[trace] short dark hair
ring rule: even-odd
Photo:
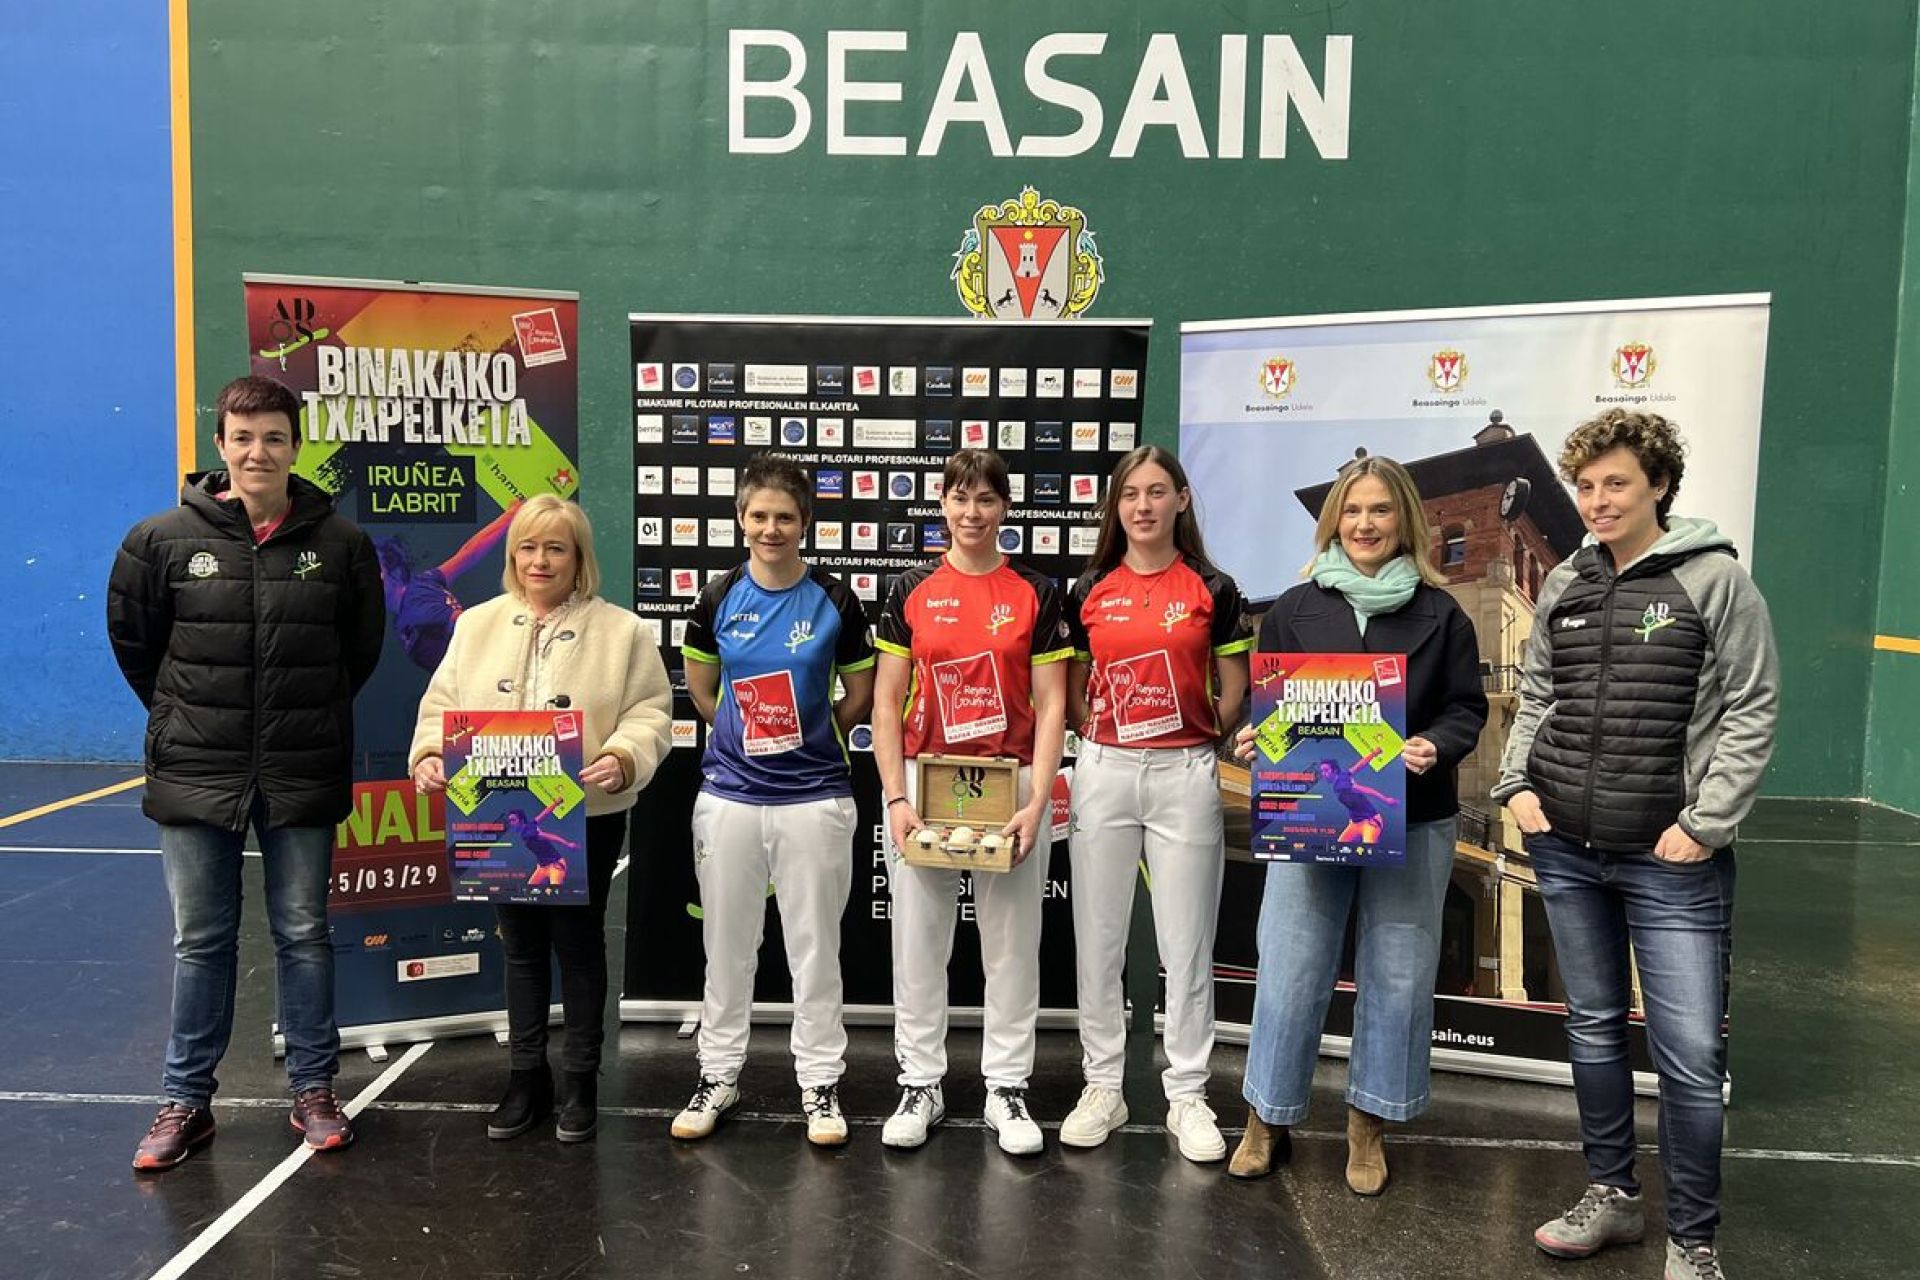
[[[1558,461],[1562,477],[1570,484],[1577,482],[1578,473],[1602,455],[1622,446],[1632,452],[1651,485],[1665,485],[1665,492],[1655,505],[1658,522],[1663,529],[1678,493],[1684,469],[1684,446],[1675,423],[1657,414],[1631,411],[1614,407],[1580,425],[1568,436]]]
[[[984,484],[1000,497],[1003,502],[1011,505],[1011,490],[1008,469],[1000,454],[984,449],[964,448],[954,452],[946,464],[943,475],[943,492],[950,492],[961,487]]]
[[[230,414],[250,415],[268,413],[280,413],[286,417],[297,445],[300,414],[300,400],[292,390],[274,379],[256,375],[248,375],[233,380],[221,389],[216,399],[216,437],[223,437],[226,418]]]
[[[760,489],[770,489],[785,493],[795,501],[804,524],[811,520],[812,482],[806,471],[788,456],[771,453],[758,453],[750,459],[742,471],[736,484],[736,511],[739,516],[744,517],[750,492]]]

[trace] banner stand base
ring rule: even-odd
[[[389,1046],[402,1045],[489,1034],[503,1047],[507,1044],[507,1016],[504,1009],[340,1028],[340,1045],[342,1052],[363,1048],[374,1062],[386,1062]],[[284,1058],[286,1050],[285,1040],[276,1023],[272,1035],[272,1050],[275,1058]],[[563,1021],[563,1006],[555,1004],[550,1007],[549,1026],[560,1026]]]

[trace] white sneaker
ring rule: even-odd
[[[924,1086],[909,1085],[905,1087],[896,1110],[883,1126],[882,1145],[902,1149],[917,1148],[925,1143],[930,1128],[944,1119],[945,1109],[941,1085],[935,1084]]]
[[[802,1094],[802,1110],[807,1119],[807,1141],[815,1146],[839,1146],[847,1143],[849,1130],[841,1109],[837,1094],[837,1083],[805,1088]]]
[[[1063,1145],[1084,1149],[1098,1147],[1116,1130],[1127,1123],[1129,1114],[1121,1091],[1090,1084],[1083,1089],[1078,1102],[1060,1127],[1060,1140]]]
[[[710,1135],[723,1114],[738,1104],[740,1094],[733,1083],[702,1076],[687,1106],[673,1120],[670,1133],[674,1138],[686,1140],[702,1139]]]
[[[1170,1100],[1166,1122],[1166,1130],[1177,1139],[1180,1152],[1188,1160],[1198,1163],[1208,1163],[1222,1160],[1226,1153],[1226,1144],[1216,1122],[1216,1115],[1201,1097],[1184,1097]]]
[[[1024,1088],[996,1087],[989,1090],[984,1112],[985,1123],[998,1134],[998,1144],[1004,1152],[1013,1155],[1029,1155],[1038,1153],[1043,1149],[1044,1141],[1040,1128],[1028,1113]]]

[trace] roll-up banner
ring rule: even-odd
[[[1691,458],[1674,511],[1715,521],[1750,567],[1770,296],[1750,294],[1188,323],[1181,327],[1180,456],[1198,495],[1208,547],[1259,613],[1295,582],[1311,551],[1316,517],[1341,467],[1361,454],[1392,456],[1412,472],[1437,541],[1432,554],[1477,632],[1491,714],[1478,750],[1459,768],[1460,834],[1445,905],[1433,1046],[1436,1066],[1541,1080],[1569,1082],[1562,985],[1532,870],[1512,819],[1488,797],[1516,710],[1520,654],[1533,626],[1535,597],[1547,572],[1580,546],[1584,528],[1556,460],[1569,430],[1613,406],[1656,413],[1678,423]],[[1217,1008],[1224,1034],[1245,1037],[1251,1018],[1264,868],[1250,855],[1245,770],[1223,767],[1229,859],[1216,957]],[[1351,938],[1322,1050],[1344,1055],[1353,1022]],[[1654,1089],[1636,977],[1630,1046],[1640,1090]]]
[[[454,902],[447,868],[443,796],[417,797],[406,766],[418,703],[462,609],[500,593],[506,528],[518,503],[542,492],[577,497],[578,371],[577,293],[249,274],[243,277],[252,371],[288,384],[303,400],[296,472],[334,494],[338,509],[371,535],[379,558],[390,630],[379,666],[355,704],[354,809],[337,830],[330,912],[336,961],[336,1007],[344,1044],[351,1048],[503,1027],[503,961],[490,905]]]
[[[941,553],[946,543],[938,487],[947,457],[956,447],[992,447],[1009,461],[1014,499],[1000,536],[1005,552],[1068,585],[1092,552],[1096,509],[1115,461],[1139,443],[1150,321],[980,322],[975,320],[637,315],[631,317],[635,415],[635,608],[658,631],[677,689],[673,752],[641,799],[633,830],[651,845],[633,857],[623,1018],[688,1020],[698,1016],[705,959],[689,826],[705,733],[686,697],[679,653],[687,611],[703,584],[745,560],[734,507],[734,478],[753,453],[776,449],[812,474],[816,498],[805,558],[842,577],[874,622],[898,574]],[[848,1020],[881,1022],[892,1016],[888,870],[870,730],[859,725],[849,740],[858,813],[853,891],[843,919],[841,952]],[[1073,1025],[1075,999],[1066,829],[1067,771],[1055,787],[1054,838],[1043,910],[1042,1025]],[[983,993],[970,890],[962,888],[950,988],[956,1021],[976,1020]],[[790,1017],[791,988],[775,903],[770,899],[754,994],[757,1018]]]

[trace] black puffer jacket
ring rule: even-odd
[[[1553,570],[1543,585],[1523,662],[1522,697],[1493,797],[1504,802],[1522,790],[1533,790],[1554,831],[1597,849],[1646,851],[1674,824],[1711,850],[1729,846],[1757,792],[1772,750],[1777,716],[1778,666],[1766,604],[1736,560],[1732,543],[1707,521],[1674,516],[1651,550],[1616,575],[1609,552],[1590,544]]]
[[[280,527],[257,547],[242,502],[213,496],[229,487],[225,471],[190,476],[179,507],[139,523],[117,553],[108,590],[108,631],[124,676],[150,712],[145,747],[145,814],[163,824],[201,823],[241,832],[256,788],[264,795],[270,827],[330,825],[344,819],[350,808],[353,695],[371,675],[380,655],[386,613],[371,539],[335,511],[329,495],[301,477],[291,480],[292,506]]]
[[[1422,583],[1401,609],[1371,616],[1363,639],[1351,605],[1340,592],[1310,582],[1295,586],[1279,597],[1261,622],[1256,652],[1402,653],[1408,658],[1407,735],[1425,737],[1437,748],[1438,764],[1423,774],[1408,774],[1406,782],[1407,819],[1414,822],[1441,821],[1459,812],[1455,768],[1476,746],[1488,715],[1488,702],[1480,677],[1476,637],[1471,621],[1446,591]]]

